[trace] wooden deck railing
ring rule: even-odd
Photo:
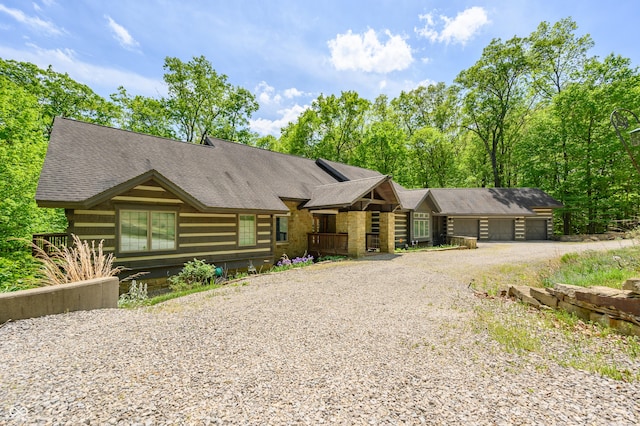
[[[308,251],[311,253],[317,253],[321,255],[348,255],[348,234],[338,233],[308,233]]]
[[[65,233],[44,233],[40,234],[33,234],[32,239],[33,244],[45,251],[47,254],[51,254],[53,247],[61,248],[63,245],[68,247],[69,238],[69,234]],[[36,253],[35,249],[31,250],[34,256]]]

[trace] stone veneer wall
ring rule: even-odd
[[[366,246],[366,235],[367,217],[365,211],[348,211],[347,216],[348,247],[349,257],[361,257],[365,254]]]
[[[395,249],[395,213],[382,212],[380,215],[380,229],[379,233],[380,237],[380,251],[386,253],[394,253]]]
[[[311,213],[307,210],[298,210],[298,202],[292,201],[284,201],[290,211],[288,223],[288,242],[282,243],[275,243],[274,254],[274,261],[277,262],[284,252],[291,258],[303,255],[307,248],[308,240],[308,233],[311,233],[313,229],[313,218]],[[274,231],[275,229],[275,218],[274,220]]]

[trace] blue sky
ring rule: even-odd
[[[159,96],[165,94],[162,65],[166,56],[180,57],[184,62],[203,54],[218,72],[228,75],[230,83],[252,90],[260,103],[260,110],[253,116],[252,129],[260,133],[279,135],[279,129],[293,119],[320,94],[328,95],[353,90],[370,100],[383,93],[392,97],[423,84],[442,81],[450,85],[459,72],[473,65],[479,58],[484,47],[494,38],[508,39],[515,35],[527,36],[543,21],[554,22],[570,16],[578,23],[578,35],[590,34],[596,44],[591,54],[603,57],[612,52],[631,59],[633,66],[640,66],[640,39],[638,32],[640,0],[619,0],[608,5],[600,0],[368,0],[240,0],[218,1],[196,0],[0,0],[0,57],[34,63],[43,68],[51,64],[56,71],[66,73],[106,97],[122,85],[132,94]]]

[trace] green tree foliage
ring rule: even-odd
[[[139,95],[133,96],[128,93],[125,88],[120,86],[117,93],[111,95],[111,99],[119,109],[119,113],[115,124],[122,129],[163,137],[172,138],[176,138],[174,127],[169,115],[169,112],[162,100]]]
[[[66,74],[56,72],[50,67],[45,70],[39,68],[31,63],[27,63],[0,59],[0,75],[5,77],[35,97],[39,106],[39,114],[46,133],[50,133],[53,120],[56,116],[60,116],[105,125],[112,125],[118,113],[117,107],[94,92],[87,86],[72,79]]]
[[[491,167],[494,187],[509,186],[517,184],[517,171],[512,159],[514,145],[521,135],[522,126],[534,101],[526,96],[528,91],[527,80],[529,69],[526,48],[523,39],[515,37],[505,42],[495,38],[485,49],[479,61],[470,68],[461,72],[456,79],[463,92],[464,127],[475,135],[486,151]]]
[[[350,163],[354,163],[356,148],[363,142],[366,115],[370,107],[370,102],[360,97],[356,92],[341,92],[341,97],[320,95],[312,104],[310,108],[304,111],[296,123],[291,123],[282,130],[281,149],[287,153]]]
[[[32,233],[63,230],[66,224],[63,213],[58,210],[37,208],[34,198],[38,178],[46,150],[46,139],[44,135],[41,108],[35,96],[4,76],[0,76],[0,256],[7,256],[24,250],[24,242],[15,240],[18,238],[30,240]]]
[[[245,89],[230,84],[226,75],[216,73],[211,64],[204,56],[199,56],[186,63],[176,57],[166,57],[164,65],[164,79],[168,87],[168,97],[163,100],[169,116],[177,129],[177,136],[186,141],[196,143],[202,143],[206,135],[240,141],[248,143],[254,135],[248,130],[249,118],[259,108],[254,95]]]

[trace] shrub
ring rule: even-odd
[[[77,235],[72,235],[74,246],[70,248],[66,246],[59,248],[52,245],[48,247],[52,251],[51,255],[34,244],[33,247],[36,252],[36,258],[43,264],[43,273],[45,277],[41,283],[45,285],[55,285],[117,275],[125,269],[120,266],[116,267],[112,266],[116,258],[111,254],[104,254],[103,249],[103,240],[101,240],[96,249],[95,241],[91,241],[91,246],[86,240],[82,241]]]
[[[170,277],[168,280],[170,287],[173,291],[181,291],[190,289],[196,286],[208,285],[214,282],[216,277],[216,268],[214,264],[208,264],[203,260],[199,260],[194,258],[194,260],[185,263],[183,268],[178,275]]]
[[[40,278],[37,276],[40,265],[28,252],[19,251],[6,257],[0,257],[0,292],[7,292],[14,291],[36,287],[39,285]]]
[[[147,301],[148,297],[147,284],[143,283],[138,284],[136,280],[132,280],[130,286],[129,291],[126,293],[121,295],[118,301],[118,307],[131,307],[140,305]]]

